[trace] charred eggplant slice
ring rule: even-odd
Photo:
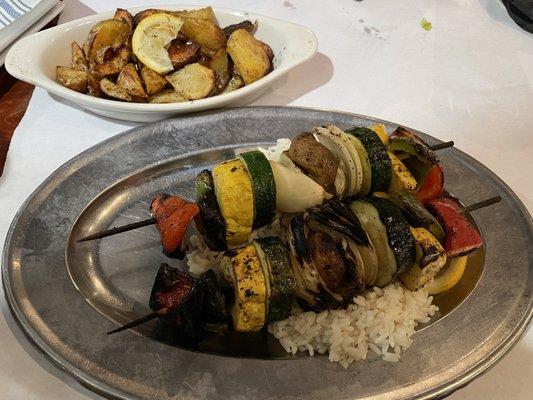
[[[205,328],[206,331],[219,334],[226,333],[229,329],[229,317],[226,308],[225,299],[213,270],[209,270],[200,276],[200,278],[203,282],[205,293],[203,307],[203,316]]]
[[[196,190],[196,200],[199,208],[199,212],[195,219],[197,229],[201,233],[210,249],[216,251],[223,251],[227,250],[226,237],[226,224],[223,218],[216,198],[212,176],[210,170],[203,170],[197,177],[195,182]]]

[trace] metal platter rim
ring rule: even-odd
[[[36,347],[49,358],[61,369],[72,375],[84,385],[101,394],[122,399],[135,399],[135,397],[83,371],[65,359],[62,355],[51,348],[39,333],[30,324],[21,308],[10,284],[8,262],[11,242],[21,215],[27,207],[41,192],[50,183],[68,173],[66,167],[86,158],[86,155],[108,146],[109,142],[116,142],[137,130],[141,130],[147,125],[132,129],[110,138],[84,151],[62,165],[35,189],[18,210],[7,232],[2,259],[2,269],[3,285],[7,301],[15,319],[25,334]],[[482,359],[466,372],[451,381],[446,382],[416,396],[416,398],[431,398],[448,394],[461,387],[491,367],[505,355],[517,341],[526,328],[533,315],[533,306],[531,298],[526,311],[519,320],[512,322],[513,328],[504,340]],[[510,188],[490,170],[481,163],[459,150],[455,149],[473,165],[481,169],[484,176],[490,179],[504,190],[505,194],[514,205],[518,207],[518,212],[522,217],[530,236],[533,236],[533,220],[524,205]],[[296,109],[335,112],[373,121],[391,123],[391,122],[348,112],[304,107],[273,107],[246,107],[247,112],[253,113],[255,109]],[[531,275],[526,286],[531,289]],[[213,113],[202,113],[194,116],[209,114]],[[156,125],[162,122],[158,122],[150,125]]]

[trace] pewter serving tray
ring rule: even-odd
[[[52,361],[98,393],[121,399],[252,399],[385,399],[432,398],[444,396],[469,382],[500,359],[518,339],[532,316],[533,223],[529,214],[509,188],[487,168],[455,148],[439,152],[445,173],[447,190],[467,204],[498,194],[504,199],[500,204],[475,212],[475,220],[484,237],[486,247],[470,256],[467,272],[458,286],[434,299],[442,311],[414,335],[414,344],[403,354],[400,363],[388,363],[375,356],[344,369],[322,356],[288,356],[267,333],[208,338],[195,347],[178,341],[163,325],[154,321],[136,330],[109,336],[105,332],[148,312],[147,301],[159,263],[169,261],[163,256],[157,232],[153,226],[96,241],[77,244],[76,239],[102,229],[147,218],[149,202],[155,193],[165,191],[193,198],[193,178],[201,170],[233,156],[236,151],[272,144],[277,138],[293,136],[316,125],[333,123],[343,128],[374,123],[375,119],[350,114],[288,107],[249,107],[164,121],[125,132],[82,153],[54,172],[26,201],[11,224],[4,250],[2,269],[5,294],[13,312],[25,333]],[[391,131],[396,125],[384,122]],[[425,135],[430,144],[437,141]]]

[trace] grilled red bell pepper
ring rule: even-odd
[[[156,226],[160,234],[164,253],[168,256],[174,258],[183,258],[182,243],[188,226],[190,222],[199,212],[199,207],[194,203],[189,202],[178,196],[172,196],[165,194],[159,194],[153,199],[150,210],[156,221]]]
[[[423,182],[419,185],[419,189],[417,193],[417,197],[420,202],[424,204],[431,200],[439,198],[443,194],[444,180],[444,175],[440,164],[434,164],[429,170]]]
[[[448,258],[463,256],[481,247],[484,242],[478,232],[461,212],[461,207],[456,201],[450,198],[443,197],[429,201],[426,205],[429,210],[439,219],[443,226],[446,234],[445,238],[444,247]]]

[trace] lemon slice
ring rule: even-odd
[[[176,38],[182,26],[183,22],[180,18],[164,13],[157,13],[143,19],[137,26],[133,34],[132,41],[132,47],[134,55],[147,67],[160,74],[165,74],[173,70],[173,66],[168,53],[167,48],[172,40]]]
[[[458,283],[464,273],[467,262],[468,256],[463,256],[461,257],[453,258],[448,260],[447,264],[443,267],[441,272],[431,281],[424,287],[428,291],[429,295],[434,295],[449,290]]]

